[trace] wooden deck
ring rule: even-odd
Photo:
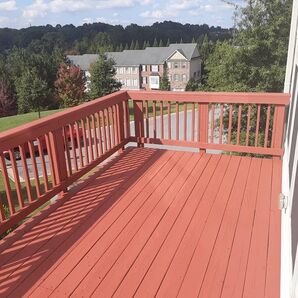
[[[159,297],[279,297],[280,251],[280,212],[278,208],[278,199],[281,181],[281,161],[277,159],[262,159],[223,155],[171,151],[143,148],[130,148],[103,168],[76,194],[69,194],[67,199],[58,201],[10,235],[0,244],[0,296],[62,297],[66,296],[93,297],[151,297],[155,295]]]

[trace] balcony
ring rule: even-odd
[[[0,218],[0,234],[18,226],[0,242],[0,295],[15,297],[23,296],[44,297],[50,296],[139,297],[241,297],[280,297],[280,223],[279,196],[281,189],[282,143],[285,109],[289,101],[288,94],[234,93],[193,93],[121,91],[4,133],[0,134],[0,166],[6,190],[1,193]],[[58,199],[48,204],[55,195]]]

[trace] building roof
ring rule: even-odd
[[[163,64],[174,52],[178,50],[189,61],[194,58],[199,57],[199,52],[197,46],[197,44],[193,43],[187,44],[171,44],[167,47],[148,47],[143,50],[125,50],[122,52],[107,52],[107,57],[113,59],[118,66],[131,66],[143,64]],[[83,70],[88,70],[91,64],[95,62],[98,58],[98,54],[85,54],[83,55],[71,55],[67,56],[73,64],[78,65]]]

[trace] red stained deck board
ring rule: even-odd
[[[56,297],[73,295],[87,297],[91,294],[95,297],[126,296],[151,297],[155,295],[162,297],[185,296],[214,297],[279,297],[280,251],[280,212],[277,208],[281,182],[281,161],[233,156],[187,153],[144,148],[135,148],[126,151],[98,172],[96,178],[51,212],[40,214],[41,219],[38,225],[26,227],[0,243],[0,296],[11,296]]]

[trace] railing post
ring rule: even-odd
[[[56,185],[60,184],[61,183],[67,179],[67,168],[65,154],[65,147],[63,135],[62,130],[62,128],[61,128],[50,132],[49,133],[49,137],[51,149],[52,158],[54,170],[54,177]],[[60,192],[59,197],[62,197],[63,195],[67,190],[68,189],[63,189],[61,193]]]
[[[144,136],[144,124],[143,105],[143,101],[139,100],[138,101],[134,101],[134,105],[133,103],[134,109],[135,135],[137,139],[138,148],[139,147],[144,147],[144,143],[142,139]]]
[[[274,148],[282,148],[283,137],[284,131],[284,124],[285,110],[285,106],[281,106],[277,105],[275,108],[273,123],[273,127],[272,142],[271,147]],[[277,157],[273,157],[274,159]],[[279,156],[278,159],[280,159]]]
[[[198,113],[198,142],[203,143],[208,143],[208,112],[209,108],[208,107],[208,103],[201,103],[199,104]],[[199,150],[206,153],[206,149],[203,148]]]
[[[123,105],[126,104],[125,101],[124,101],[119,104],[117,104],[116,109],[117,107],[118,129],[118,142],[121,143],[125,138],[124,125],[126,125],[126,123],[124,123],[124,109]],[[121,153],[124,151],[124,147],[123,147],[117,152]]]

